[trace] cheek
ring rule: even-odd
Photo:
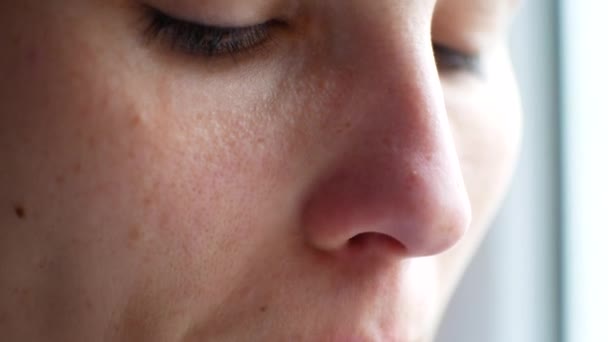
[[[284,70],[265,70],[256,72],[256,77],[239,77],[232,80],[230,75],[221,77],[216,80],[212,77],[205,79],[195,76],[176,76],[171,79],[154,79],[150,83],[162,85],[155,96],[168,98],[164,110],[153,110],[153,121],[163,120],[148,135],[162,135],[166,136],[165,149],[173,152],[168,157],[168,164],[175,165],[176,172],[174,178],[189,187],[178,191],[186,193],[192,201],[188,203],[183,197],[178,202],[187,202],[188,206],[207,206],[238,213],[240,217],[251,215],[260,217],[263,212],[255,208],[265,203],[276,202],[295,204],[302,189],[308,186],[315,168],[323,157],[324,145],[321,139],[330,140],[331,136],[323,133],[329,117],[322,111],[337,101],[326,94],[333,92],[326,78],[310,72],[310,68],[299,66],[309,73],[298,75],[298,67],[290,67],[290,74]],[[211,212],[209,217],[233,217],[225,212]],[[297,209],[293,208],[286,215],[290,215]],[[267,213],[277,213],[271,208]],[[176,71],[171,75],[181,75]]]
[[[518,90],[508,60],[502,59],[491,69],[496,71],[487,75],[482,84],[468,88],[466,94],[454,89],[446,89],[446,103],[468,192],[472,203],[474,218],[473,226],[485,226],[499,203],[511,176],[518,152],[521,127],[521,110]]]
[[[464,110],[469,120],[461,121],[458,125],[465,125],[454,129],[457,136],[461,167],[473,209],[473,225],[484,225],[500,200],[510,177],[514,162],[518,144],[518,133],[511,121],[510,115],[518,115],[517,108],[500,107],[492,105],[484,106],[479,106],[475,109],[459,108],[456,104],[453,108]],[[504,125],[500,126],[502,119],[498,119],[494,116],[508,117]],[[458,132],[466,132],[464,135]]]
[[[473,214],[472,232],[479,231],[487,225],[504,194],[505,189],[509,181],[514,164],[517,149],[518,133],[511,131],[506,132],[503,127],[495,127],[493,122],[489,123],[484,121],[471,125],[467,132],[483,131],[476,139],[467,137],[462,139],[459,148],[462,154],[461,165],[465,181],[471,202]],[[500,113],[506,109],[502,108],[488,108],[494,109],[496,113]],[[485,111],[479,114],[485,115],[489,112]],[[509,112],[505,115],[511,115],[515,112]]]
[[[465,267],[485,234],[489,223],[503,196],[511,177],[518,152],[521,126],[521,111],[517,87],[513,78],[508,60],[505,58],[492,68],[497,72],[488,75],[483,83],[461,87],[451,84],[444,84],[445,101],[465,183],[468,191],[473,215],[471,225],[464,239],[454,248],[439,256],[441,283],[443,287],[442,291],[446,299],[454,288]]]

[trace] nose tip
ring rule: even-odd
[[[305,234],[312,247],[328,252],[338,252],[347,249],[353,251],[373,251],[387,255],[403,257],[415,257],[428,256],[440,253],[450,248],[460,239],[468,227],[471,217],[471,210],[467,195],[461,180],[456,177],[441,177],[446,171],[440,168],[406,172],[401,169],[388,166],[382,167],[369,167],[378,163],[371,163],[366,166],[350,166],[319,183],[306,205],[303,222]]]

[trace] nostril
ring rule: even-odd
[[[391,254],[396,254],[402,256],[407,255],[407,248],[400,242],[394,238],[388,235],[380,233],[369,232],[356,235],[348,240],[348,249],[356,253],[369,253],[373,252],[380,253],[386,253],[387,251]]]

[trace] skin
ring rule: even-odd
[[[144,2],[178,17],[218,25],[247,26],[280,17],[288,24],[275,32],[270,47],[231,57],[210,58],[171,49],[167,42],[145,38],[146,14],[137,1],[119,0],[0,1],[0,7],[0,189],[0,335],[10,341],[430,341],[450,293],[479,242],[507,184],[516,155],[520,121],[519,103],[506,48],[506,36],[513,3],[501,0],[377,1],[193,0]],[[431,42],[481,54],[481,72],[437,71]]]

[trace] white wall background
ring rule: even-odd
[[[565,205],[564,210],[565,233],[564,237],[565,273],[566,325],[565,334],[567,342],[608,342],[608,264],[608,166],[608,36],[607,2],[594,0],[563,0],[561,15],[563,23],[563,36],[562,53],[564,61],[562,71],[564,76],[562,101],[564,112],[564,137]]]
[[[553,0],[524,1],[516,21],[512,38],[513,58],[520,83],[525,114],[525,125],[521,159],[511,191],[487,238],[466,274],[450,306],[436,342],[561,342],[560,310],[561,306],[560,229],[560,155],[559,96],[557,26],[557,3]]]

